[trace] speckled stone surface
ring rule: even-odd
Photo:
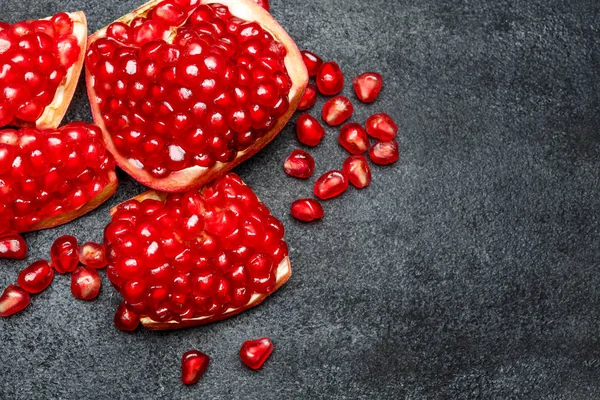
[[[105,279],[101,296],[90,304],[73,299],[67,277],[61,276],[20,315],[0,320],[0,399],[518,399],[588,399],[600,397],[600,195],[600,53],[600,5],[597,1],[535,0],[411,0],[272,0],[272,12],[302,47],[339,62],[348,79],[369,69],[382,72],[386,85],[377,102],[368,106],[357,104],[354,120],[362,123],[372,112],[386,111],[398,121],[401,159],[394,167],[374,168],[374,182],[364,191],[353,190],[324,204],[327,218],[311,226],[293,221],[287,213],[290,202],[311,193],[313,181],[323,171],[340,167],[346,153],[337,145],[336,131],[330,128],[322,145],[311,151],[317,162],[317,174],[310,182],[293,180],[284,175],[281,162],[298,145],[292,123],[264,151],[235,170],[286,224],[294,271],[290,282],[261,306],[225,322],[183,331],[122,333],[113,326],[112,317],[120,299]],[[2,20],[12,21],[42,17],[64,10],[86,10],[92,32],[139,5],[139,0],[2,0]],[[66,226],[25,236],[31,248],[28,261],[47,257],[52,240],[68,232],[83,240],[100,240],[110,207],[144,190],[122,174],[119,192],[100,209]],[[260,372],[249,371],[240,364],[237,352],[244,339],[271,336],[276,350]],[[182,352],[194,348],[207,353],[213,360],[205,376],[194,387],[183,387],[178,376]],[[66,119],[92,121],[82,81]],[[13,282],[25,262],[0,261],[0,287]],[[323,98],[311,113],[318,115]],[[347,83],[344,93],[354,98]]]

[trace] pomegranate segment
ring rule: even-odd
[[[369,155],[373,163],[380,165],[388,165],[396,162],[399,158],[399,152],[398,143],[395,141],[380,141],[372,146],[369,152]]]
[[[16,285],[9,285],[0,296],[0,317],[6,317],[12,315],[21,311],[27,307],[30,303],[30,295],[24,290],[20,287]]]
[[[302,111],[307,110],[311,108],[315,105],[317,98],[317,90],[316,86],[312,84],[308,84],[300,101],[297,109]]]
[[[268,337],[255,340],[251,340],[244,342],[240,350],[240,357],[242,362],[248,367],[254,370],[260,369],[269,357],[273,351],[274,345]]]
[[[135,331],[139,325],[140,321],[140,316],[136,313],[127,307],[127,306],[123,301],[119,305],[115,314],[114,320],[115,326],[121,330],[129,332]]]
[[[71,274],[71,290],[74,297],[83,300],[93,300],[99,295],[101,284],[101,279],[96,269],[88,267],[79,267]]]
[[[158,190],[169,192],[182,192],[199,187],[253,155],[275,137],[295,111],[308,80],[306,70],[296,45],[271,16],[250,0],[224,0],[218,3],[153,0],[91,36],[87,58],[87,76],[89,96],[95,121],[102,128],[106,145],[120,167],[141,183]]]
[[[209,357],[205,354],[196,350],[190,350],[183,354],[182,358],[181,375],[182,382],[187,385],[191,385],[196,383],[206,371],[210,361]]]
[[[322,110],[322,117],[328,125],[332,126],[336,126],[341,124],[347,120],[354,112],[354,108],[352,104],[349,99],[344,96],[336,96],[325,103]]]
[[[28,249],[27,245],[25,241],[18,233],[12,232],[7,232],[0,235],[0,259],[4,258],[21,260],[25,258],[27,254]]]
[[[371,182],[372,178],[372,174],[367,160],[365,156],[361,155],[354,156],[350,156],[344,161],[342,171],[347,176],[350,183],[359,189],[367,187]]]
[[[18,283],[21,288],[32,294],[39,293],[46,289],[52,282],[54,275],[54,271],[49,262],[45,260],[39,260],[26,267],[18,276]]]
[[[326,62],[319,69],[316,78],[317,86],[322,95],[329,96],[336,95],[342,91],[344,83],[344,79],[343,74],[338,64],[334,62]]]
[[[315,162],[312,156],[308,153],[302,150],[297,149],[293,151],[286,159],[284,163],[284,171],[289,175],[293,177],[304,179],[311,177],[314,171],[315,166]]]
[[[75,271],[79,262],[79,250],[77,240],[75,237],[68,235],[63,235],[55,240],[52,245],[50,250],[52,263],[53,266],[56,271],[62,274]]]
[[[297,121],[296,130],[297,136],[299,141],[304,144],[310,146],[317,146],[321,141],[325,134],[325,130],[322,126],[315,118],[308,114],[301,114]]]
[[[87,26],[85,16],[82,12],[68,14],[63,12],[47,19],[20,22],[10,25],[3,23],[0,27],[0,94],[0,128],[7,125],[18,126],[36,126],[41,129],[56,128],[63,118],[74,92],[82,67],[87,35]]]
[[[365,124],[367,132],[369,135],[379,140],[385,141],[389,141],[394,139],[398,132],[398,127],[391,117],[387,114],[383,113],[378,113],[368,118]]]
[[[105,268],[107,265],[105,250],[104,246],[100,244],[92,242],[86,242],[79,250],[79,259],[80,263],[88,267],[99,269]]]
[[[314,195],[323,200],[331,199],[340,195],[346,191],[348,187],[348,180],[343,171],[333,170],[325,173],[315,182],[314,189]]]
[[[370,145],[367,133],[361,125],[357,123],[348,123],[341,128],[338,140],[341,146],[345,148],[350,153],[354,155],[362,154],[368,150]]]
[[[356,77],[353,81],[353,86],[356,94],[360,101],[367,103],[372,103],[376,99],[382,88],[383,84],[383,77],[379,73],[371,72],[366,72]]]
[[[323,64],[323,60],[315,54],[307,50],[303,50],[301,53],[303,61],[308,71],[309,78],[316,76],[319,70]]]
[[[291,273],[287,246],[283,239],[284,227],[258,199],[249,187],[245,185],[237,175],[229,173],[199,191],[192,191],[182,194],[146,193],[120,205],[112,210],[113,218],[105,230],[105,242],[109,263],[107,274],[112,283],[118,288],[128,308],[141,315],[142,324],[152,329],[170,329],[204,324],[232,316],[258,304],[287,281]]]
[[[49,228],[69,221],[95,208],[114,193],[117,185],[114,162],[102,143],[100,130],[92,125],[81,123],[72,123],[55,130],[38,131],[30,128],[0,131],[0,232],[5,229],[20,232]]]
[[[301,221],[309,222],[323,218],[324,214],[324,211],[320,203],[316,200],[307,198],[294,201],[291,206],[291,213],[293,217]]]

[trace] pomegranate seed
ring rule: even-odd
[[[370,145],[367,133],[360,124],[354,123],[350,123],[345,125],[341,128],[338,140],[341,146],[345,148],[350,153],[354,155],[362,154],[368,150]]]
[[[11,232],[0,234],[0,258],[18,259],[20,260],[25,258],[27,254],[28,249],[26,243],[22,237],[17,233]],[[1,179],[0,181],[0,193],[2,190]]]
[[[334,62],[326,62],[319,69],[316,78],[317,87],[322,94],[328,96],[335,95],[341,92],[343,88],[344,82],[343,74],[338,64]]]
[[[51,258],[54,269],[58,272],[62,274],[75,271],[79,262],[79,250],[76,237],[65,235],[56,239],[51,246]]]
[[[271,10],[270,9],[270,5],[268,0],[253,0],[254,2],[255,3],[267,11]]]
[[[381,113],[370,116],[367,120],[366,123],[366,130],[369,135],[379,140],[384,141],[388,141],[393,140],[396,136],[398,131],[398,127],[391,117],[384,113]]]
[[[309,178],[314,173],[315,163],[313,157],[308,153],[302,150],[297,149],[293,151],[286,159],[284,163],[284,171],[289,175],[293,177],[304,179]]]
[[[115,314],[114,321],[115,326],[119,329],[128,332],[135,331],[139,325],[140,321],[140,317],[133,310],[129,309],[125,303],[121,302],[119,305]]]
[[[343,96],[336,96],[325,103],[322,110],[322,117],[328,125],[332,126],[336,126],[341,124],[349,118],[353,114],[354,110],[353,106],[349,99]]]
[[[273,344],[269,338],[261,338],[261,339],[245,341],[241,347],[240,352],[240,356],[241,360],[245,365],[254,370],[260,369],[271,354],[274,348]]]
[[[302,114],[298,119],[296,127],[297,136],[299,141],[304,144],[310,146],[315,146],[319,144],[325,134],[325,130],[321,125],[315,118],[308,114]]]
[[[184,353],[182,357],[181,370],[181,376],[182,382],[186,385],[191,385],[197,383],[198,381],[207,369],[210,361],[209,357],[205,354],[196,350],[191,350]]]
[[[354,156],[350,156],[344,161],[342,171],[347,176],[350,183],[359,189],[365,188],[371,183],[372,177],[371,171],[367,161],[366,157],[362,155],[358,155]]]
[[[302,58],[306,67],[308,71],[309,77],[316,76],[319,70],[323,64],[323,60],[315,54],[307,50],[301,51]]]
[[[0,317],[6,317],[12,315],[21,311],[27,307],[30,303],[30,295],[23,289],[16,285],[9,285],[0,296]]]
[[[353,86],[356,94],[360,101],[367,103],[372,103],[376,99],[382,88],[383,84],[383,79],[381,75],[377,73],[373,72],[366,72],[356,77],[353,81]]]
[[[341,195],[348,187],[348,182],[347,178],[342,171],[333,170],[325,173],[315,182],[314,189],[314,195],[321,199],[326,200]]]
[[[79,253],[79,261],[84,265],[88,267],[99,269],[106,267],[107,263],[104,246],[100,244],[93,242],[88,242],[81,246]]]
[[[373,163],[380,165],[386,165],[394,163],[399,159],[399,151],[397,142],[393,141],[380,141],[371,147],[369,153],[370,157]]]
[[[307,198],[294,201],[291,206],[291,213],[293,217],[301,221],[309,222],[323,218],[324,215],[324,211],[320,203],[316,200]]]
[[[44,260],[40,260],[33,263],[20,272],[18,279],[19,286],[28,292],[33,294],[42,292],[44,290],[51,284],[54,276],[54,271],[48,261]]]
[[[315,105],[317,98],[317,90],[316,86],[312,84],[308,84],[302,97],[297,108],[298,110],[302,111],[307,110],[311,108]]]
[[[98,273],[96,269],[87,267],[79,267],[71,274],[71,289],[72,293],[76,298],[84,300],[94,300],[99,294],[101,283],[100,275]]]

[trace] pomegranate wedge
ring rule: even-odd
[[[87,24],[84,12],[61,13],[47,19],[19,22],[11,25],[0,22],[0,90],[3,94],[0,98],[0,126],[36,127],[40,129],[53,129],[59,126],[72,99],[83,65],[87,35]]]
[[[307,71],[295,43],[270,14],[250,0],[211,0],[191,1],[153,0],[90,36],[86,64],[87,89],[95,122],[102,128],[105,144],[121,168],[142,184],[163,192],[184,192],[202,186],[255,154],[278,134],[296,110],[308,81]]]
[[[150,191],[111,209],[112,221],[105,229],[104,235],[108,262],[107,274],[113,285],[119,289],[127,309],[141,316],[141,324],[150,329],[172,329],[200,325],[228,318],[257,305],[284,284],[292,274],[282,223],[270,214],[269,210],[241,180],[236,174],[229,173],[199,191],[192,190],[182,194],[169,194]]]

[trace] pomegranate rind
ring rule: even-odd
[[[155,178],[148,172],[136,166],[118,152],[105,125],[93,86],[93,76],[86,65],[86,84],[93,117],[96,125],[100,127],[103,133],[103,140],[108,151],[113,154],[116,164],[128,174],[140,183],[155,190],[166,192],[183,192],[200,187],[220,176],[254,155],[274,139],[289,121],[297,108],[309,80],[308,73],[299,49],[293,40],[281,25],[265,10],[251,0],[202,0],[199,4],[210,4],[217,3],[227,7],[232,15],[248,22],[257,22],[264,29],[272,34],[274,38],[285,46],[287,53],[284,62],[292,84],[288,96],[289,108],[285,114],[278,118],[277,122],[272,129],[246,149],[238,152],[236,157],[233,161],[224,163],[218,162],[210,168],[195,166],[178,171],[174,171],[168,176],[164,178]],[[151,0],[132,12],[113,22],[121,22],[129,25],[134,18],[146,15],[164,0]],[[90,36],[88,40],[88,47],[98,39],[106,37],[108,25]]]

